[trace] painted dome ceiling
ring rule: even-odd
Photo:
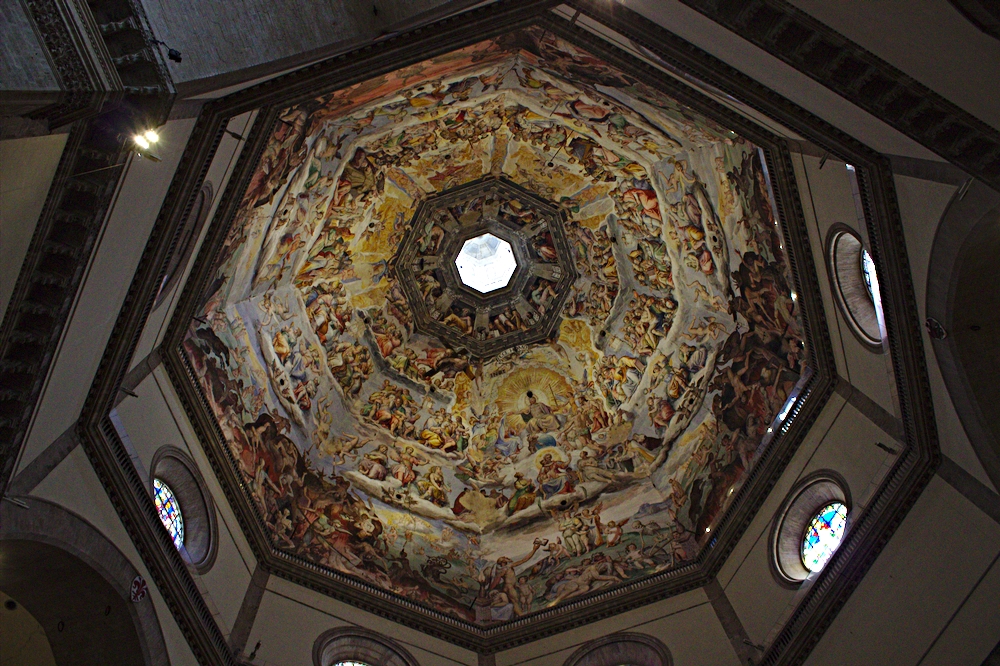
[[[769,440],[772,426],[804,371],[803,335],[759,148],[630,75],[540,29],[530,28],[483,42],[281,110],[224,243],[218,271],[184,344],[187,359],[228,445],[231,463],[276,551],[463,621],[491,626],[676,570],[695,560]]]

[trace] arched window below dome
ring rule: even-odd
[[[419,666],[418,662],[400,645],[394,641],[373,631],[357,627],[341,627],[324,632],[318,637],[313,648],[313,666]]]
[[[820,471],[804,479],[789,493],[777,514],[771,535],[772,564],[778,581],[789,586],[798,586],[812,574],[822,570],[839,547],[847,531],[851,503],[845,480],[833,471]]]
[[[173,446],[163,446],[154,454],[150,469],[152,479],[151,490],[154,502],[161,520],[179,549],[183,548],[182,553],[199,573],[205,573],[213,566],[217,550],[217,525],[214,503],[195,462],[182,450]]]
[[[635,632],[621,632],[600,638],[583,645],[565,662],[564,666],[672,666],[673,662],[669,650],[662,642],[651,636]]]

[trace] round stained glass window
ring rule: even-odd
[[[331,666],[369,666],[362,662],[354,661],[342,661],[334,664]]]
[[[154,502],[160,519],[170,535],[176,547],[180,548],[184,542],[184,522],[180,506],[174,493],[168,485],[156,477],[153,482]]]
[[[809,524],[803,537],[801,552],[802,562],[810,572],[818,572],[825,566],[842,541],[846,528],[847,508],[843,503],[834,502],[825,506],[818,511]]]

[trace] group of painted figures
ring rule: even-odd
[[[517,36],[514,66],[501,58],[505,44],[491,41],[451,56],[450,67],[479,67],[479,74],[450,77],[437,60],[423,66],[440,77],[414,86],[418,70],[390,74],[373,84],[389,101],[355,106],[341,94],[283,112],[224,246],[219,274],[184,345],[189,359],[277,548],[468,621],[497,623],[697,558],[706,534],[753,463],[767,431],[801,374],[804,351],[783,249],[756,149],[601,62],[548,36],[528,31]],[[502,173],[567,210],[566,232],[578,277],[565,304],[557,337],[480,362],[418,331],[390,263],[416,202],[423,196],[485,175]],[[531,325],[514,310],[494,315],[488,325],[499,336]],[[474,313],[448,310],[443,322],[472,334]],[[625,106],[626,95],[662,109],[656,123]],[[442,297],[428,270],[415,285],[429,305]],[[525,296],[539,312],[552,301],[543,279]],[[540,233],[531,246],[542,261],[551,260],[551,239]],[[431,224],[423,238],[429,252],[443,235]],[[617,98],[597,92],[597,84],[623,91]],[[571,70],[574,85],[559,82]]]

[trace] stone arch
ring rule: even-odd
[[[588,642],[571,655],[563,666],[620,666],[624,664],[631,666],[673,666],[672,656],[666,646],[656,638],[645,634],[630,632],[620,632]]]
[[[995,265],[1000,252],[1000,193],[974,180],[969,186],[956,192],[943,215],[935,236],[929,264],[926,303],[927,322],[935,354],[947,389],[967,435],[988,476],[995,486],[1000,487],[1000,411],[995,408],[1000,402],[1000,385],[995,381],[1000,372],[1000,361],[996,341],[1000,336],[1000,292]]]
[[[1000,7],[996,3],[985,0],[949,0],[953,7],[980,30],[994,38],[1000,40]]]
[[[36,497],[22,497],[16,502],[0,502],[0,577],[4,590],[33,615],[46,631],[57,664],[101,665],[109,663],[140,666],[169,666],[169,660],[154,606],[148,593],[138,602],[131,602],[130,589],[139,572],[114,544],[85,520],[56,504]]]
[[[313,657],[313,666],[331,666],[346,661],[355,661],[374,666],[420,666],[408,651],[395,641],[376,632],[359,627],[336,627],[323,633],[314,642]]]

